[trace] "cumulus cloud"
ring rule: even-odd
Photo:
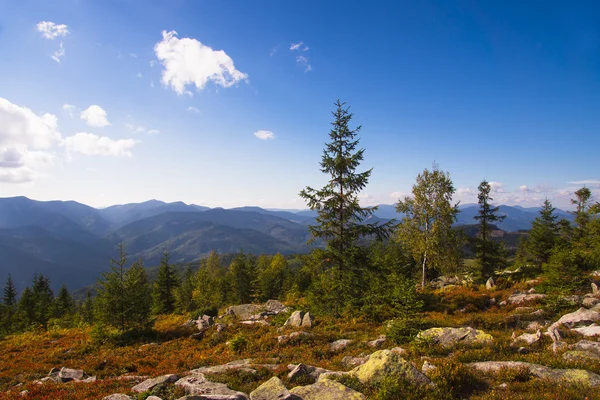
[[[309,59],[304,55],[296,55],[296,63],[304,68],[304,71],[307,72],[312,71],[312,68],[309,62]],[[300,42],[296,43],[292,43],[290,47],[290,51],[295,52],[305,52],[309,50],[309,47],[305,45],[301,40]]]
[[[195,39],[189,38],[178,39],[176,31],[162,31],[163,39],[155,45],[154,50],[157,57],[164,67],[162,74],[162,81],[164,85],[169,86],[178,94],[192,94],[185,88],[189,85],[194,85],[198,91],[202,90],[209,81],[224,88],[230,87],[241,81],[247,81],[248,75],[237,70],[231,57],[222,50],[214,50]]]
[[[42,37],[52,40],[59,36],[63,37],[70,34],[67,25],[63,24],[57,24],[53,22],[47,21],[41,21],[36,26],[37,31],[42,33]]]
[[[107,119],[107,115],[106,111],[97,105],[92,105],[85,110],[81,112],[80,117],[83,121],[84,119],[88,125],[94,127],[99,127],[101,128],[110,125],[109,121]]]
[[[137,77],[139,79],[141,79],[143,76],[141,72],[138,72]]]
[[[104,136],[102,137],[90,133],[80,132],[63,140],[63,144],[66,148],[68,153],[78,153],[86,155],[95,156],[131,157],[132,155],[131,149],[140,142],[133,139],[128,139],[114,140]]]
[[[60,134],[58,130],[57,118],[51,114],[37,115],[28,108],[16,105],[3,98],[0,98],[0,182],[19,183],[31,181],[40,176],[44,175],[44,171],[53,164],[54,156],[50,151],[52,146],[60,141]]]
[[[64,50],[63,42],[60,42],[60,45],[58,50],[54,52],[51,58],[55,61],[60,64],[61,63],[60,58],[64,57],[65,53],[65,48]]]
[[[503,183],[494,181],[491,181],[490,183],[489,181],[489,185],[492,193],[503,193],[504,191],[503,189],[504,185]]]
[[[270,131],[264,130],[260,130],[256,132],[255,131],[254,136],[261,140],[272,140],[276,137],[274,133]]]

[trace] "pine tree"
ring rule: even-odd
[[[193,301],[195,306],[201,311],[205,312],[216,309],[222,305],[225,299],[225,286],[224,272],[221,266],[221,260],[219,254],[212,250],[208,257],[202,260],[200,267],[195,277],[194,282]]]
[[[175,297],[175,291],[178,285],[178,280],[176,272],[169,263],[169,252],[165,249],[162,257],[161,262],[156,280],[153,286],[153,311],[157,314],[167,314],[172,313],[175,309],[176,298]]]
[[[22,292],[19,300],[17,308],[21,324],[26,327],[31,325],[36,322],[36,304],[34,294],[30,287],[26,287]]]
[[[126,301],[127,319],[128,327],[139,330],[143,330],[148,328],[151,321],[150,317],[152,304],[151,289],[146,272],[141,261],[135,261],[132,265],[126,272],[125,276],[124,285],[127,295]]]
[[[94,321],[94,305],[92,297],[90,290],[88,290],[86,294],[86,298],[81,306],[80,311],[83,321],[88,324],[92,324]]]
[[[49,318],[51,317],[51,308],[54,298],[53,292],[50,286],[50,279],[41,274],[39,275],[35,274],[33,279],[32,290],[35,306],[35,313],[34,322],[45,327]]]
[[[431,266],[441,271],[456,267],[460,261],[460,243],[458,235],[452,228],[452,224],[456,222],[458,212],[458,203],[453,205],[451,203],[455,189],[448,173],[441,171],[435,163],[431,172],[427,168],[417,176],[417,181],[412,190],[413,196],[399,201],[396,207],[397,212],[406,214],[397,228],[397,238],[406,248],[410,249],[415,261],[421,265],[422,271],[421,287],[425,287],[427,271]]]
[[[532,228],[524,242],[523,247],[525,252],[531,259],[538,269],[542,264],[547,263],[558,238],[559,233],[558,216],[554,213],[555,209],[549,200],[545,199],[538,217],[532,223]]]
[[[192,268],[188,265],[183,272],[180,285],[177,288],[175,292],[175,297],[176,301],[175,306],[177,312],[182,313],[191,312],[194,308],[193,294],[194,286],[194,274]]]
[[[391,224],[368,223],[366,220],[376,211],[377,207],[360,207],[358,195],[366,186],[372,171],[356,172],[364,156],[364,149],[357,149],[360,141],[357,137],[361,127],[351,129],[349,125],[353,115],[345,104],[338,100],[335,104],[336,109],[333,113],[334,119],[329,135],[330,141],[325,147],[320,165],[323,173],[329,176],[329,183],[319,190],[307,187],[298,194],[305,199],[310,209],[317,212],[316,225],[308,226],[313,241],[320,239],[327,242],[327,258],[332,269],[329,285],[333,290],[338,292],[333,307],[334,313],[339,313],[342,305],[359,298],[362,268],[361,252],[357,242],[364,237],[387,238]]]
[[[485,180],[479,185],[478,202],[480,207],[477,215],[473,218],[478,221],[479,231],[478,237],[475,240],[475,253],[477,265],[479,266],[484,279],[490,277],[493,273],[495,268],[502,266],[506,263],[501,245],[491,238],[492,222],[502,222],[506,216],[498,215],[499,207],[494,207],[491,203],[494,199],[490,196],[491,190],[490,183]]]
[[[287,260],[278,252],[269,262],[269,258],[265,256],[261,256],[257,262],[256,285],[257,296],[258,300],[263,301],[280,298],[283,293],[283,288],[286,272],[288,268]]]
[[[587,226],[591,219],[590,210],[592,206],[592,194],[590,188],[584,187],[575,192],[575,198],[571,199],[571,203],[575,205],[577,209],[573,213],[575,216],[575,222],[577,226],[576,232],[577,238],[583,238],[586,234],[586,230]]]
[[[66,286],[63,284],[60,289],[53,303],[53,313],[55,318],[62,318],[69,315],[73,313],[74,311],[75,304]]]
[[[12,309],[12,308],[16,307],[17,301],[17,291],[14,285],[11,275],[9,273],[6,283],[5,283],[3,299],[3,304]]]
[[[253,293],[253,288],[252,283],[254,279],[254,261],[252,257],[243,253],[238,253],[230,265],[227,276],[230,286],[230,301],[235,304],[243,304],[248,303],[251,301]]]

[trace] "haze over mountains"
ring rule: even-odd
[[[71,290],[92,284],[109,265],[109,257],[115,255],[115,246],[121,241],[125,243],[130,260],[141,259],[146,267],[158,265],[163,248],[169,247],[173,263],[197,261],[213,250],[223,253],[242,251],[256,254],[280,252],[286,254],[303,252],[308,249],[306,242],[309,237],[307,226],[313,222],[315,213],[308,210],[269,210],[256,207],[242,207],[230,209],[210,208],[180,202],[168,203],[156,200],[97,209],[72,201],[37,201],[22,197],[0,198],[0,280],[11,274],[19,289],[28,285],[36,272],[49,276],[55,288],[64,282]],[[501,206],[500,211],[507,218],[497,226],[506,231],[529,229],[531,222],[537,215],[539,209],[514,206]],[[461,207],[457,224],[473,224],[478,205],[468,204]],[[389,220],[393,218],[400,219],[393,205],[380,205],[373,219]],[[573,219],[566,211],[556,210],[561,217]]]

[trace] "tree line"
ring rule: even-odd
[[[491,184],[485,179],[478,186],[478,211],[474,219],[477,229],[476,237],[468,237],[455,226],[459,209],[453,198],[456,191],[449,173],[444,171],[436,164],[418,174],[410,196],[398,200],[396,210],[404,216],[401,221],[380,222],[372,217],[377,208],[360,206],[359,195],[368,183],[372,170],[358,171],[364,156],[364,149],[359,148],[361,127],[350,127],[353,116],[346,104],[338,101],[332,114],[334,119],[320,164],[321,171],[328,176],[328,183],[320,189],[307,187],[298,193],[318,215],[314,224],[309,227],[312,239],[326,245],[298,256],[236,254],[228,265],[222,256],[213,251],[194,268],[190,266],[179,273],[170,262],[169,252],[165,249],[155,282],[150,282],[141,261],[128,262],[125,245],[119,244],[116,258],[110,259],[110,269],[98,280],[94,299],[89,293],[85,301],[75,302],[64,285],[54,297],[47,278],[36,274],[31,286],[23,290],[19,299],[9,275],[1,307],[0,332],[8,333],[33,327],[70,326],[86,324],[123,333],[148,329],[155,315],[176,313],[216,315],[219,309],[227,305],[278,299],[294,302],[303,301],[315,312],[339,316],[347,313],[377,321],[392,319],[402,321],[401,329],[407,329],[422,305],[418,288],[425,289],[431,279],[444,274],[461,274],[479,285],[511,264],[534,276],[543,274],[546,290],[557,292],[576,290],[582,285],[585,272],[600,268],[600,204],[594,201],[590,188],[583,187],[573,194],[574,224],[557,216],[551,202],[546,199],[528,234],[519,244],[515,259],[510,261],[502,242],[494,237],[494,225],[505,218],[493,204]],[[465,248],[474,254],[473,262],[465,263]]]

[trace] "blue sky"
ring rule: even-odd
[[[573,190],[585,185],[600,193],[600,6],[597,2],[501,2],[461,1],[457,2],[259,1],[90,1],[76,0],[36,1],[0,2],[0,196],[24,195],[38,200],[70,199],[97,206],[157,199],[226,207],[245,205],[285,208],[305,208],[297,194],[305,185],[320,187],[326,180],[318,165],[327,136],[334,101],[339,98],[351,105],[356,124],[362,124],[361,143],[366,150],[363,168],[374,168],[369,187],[361,194],[364,204],[392,203],[409,192],[417,174],[435,162],[452,177],[457,189],[456,200],[474,203],[477,185],[483,178],[493,182],[495,202],[535,207],[547,196],[559,207],[567,207]]]

